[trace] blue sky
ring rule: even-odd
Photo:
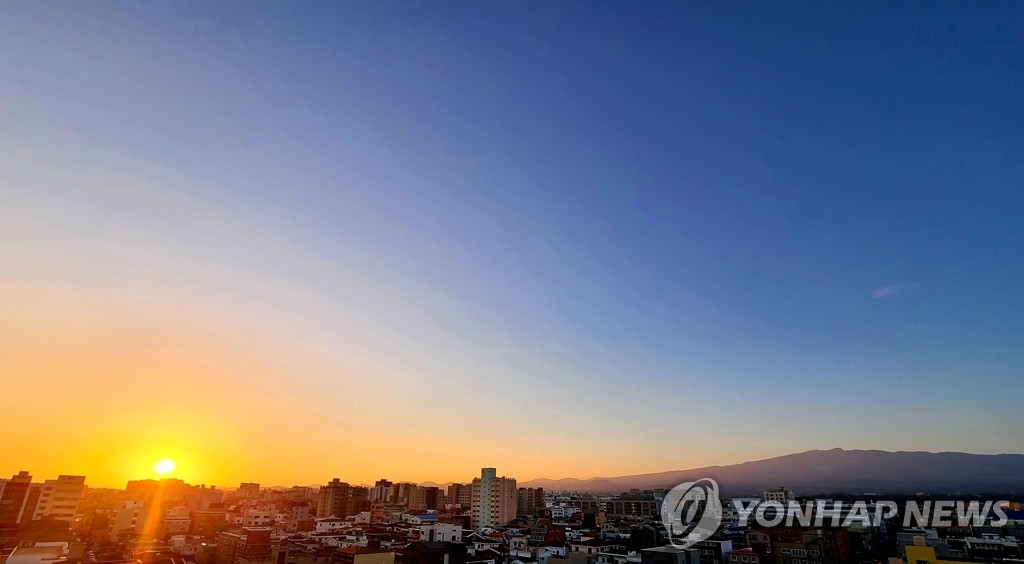
[[[194,357],[221,356],[218,340],[240,328],[260,334],[266,361],[248,375],[255,388],[295,409],[312,409],[329,430],[359,426],[332,407],[355,397],[383,397],[397,413],[439,406],[436,422],[479,437],[552,435],[529,452],[498,445],[478,456],[527,477],[656,471],[831,447],[1022,452],[1020,400],[1024,391],[1024,150],[1023,7],[1020,3],[758,3],[600,2],[93,3],[9,2],[0,5],[0,221],[7,301],[20,312],[4,321],[10,333],[66,306],[110,332],[142,321],[213,344]],[[596,466],[581,457],[603,445],[622,449],[624,459]],[[51,368],[71,380],[73,367]],[[97,375],[96,390],[112,385]]]

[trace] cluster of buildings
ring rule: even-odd
[[[897,533],[898,543],[901,555],[905,556],[907,562],[915,564],[941,564],[946,562],[987,561],[1024,562],[1024,524],[1019,521],[1003,527],[984,526],[980,527],[958,527],[906,529]]]
[[[500,476],[494,468],[485,468],[471,481],[440,486],[378,480],[373,486],[349,484],[336,478],[323,485],[268,489],[250,482],[228,491],[173,479],[131,481],[124,490],[86,489],[84,476],[66,476],[36,484],[26,472],[0,482],[0,564],[678,564],[835,564],[846,562],[934,563],[1023,561],[1024,521],[1012,519],[1000,526],[902,530],[895,520],[855,527],[743,526],[732,511],[722,512],[723,526],[712,536],[684,549],[675,546],[660,518],[664,490],[634,490],[618,494],[554,493],[538,488],[517,487],[516,479]],[[794,493],[783,488],[742,500],[745,504],[794,500]]]
[[[57,521],[63,523],[72,523],[78,512],[79,504],[86,490],[84,476],[61,475],[54,479],[49,479],[42,482],[33,482],[32,476],[27,471],[22,471],[8,479],[0,479],[0,542],[17,531],[24,524],[28,524],[34,521]]]

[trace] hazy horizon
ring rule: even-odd
[[[177,463],[172,476],[194,483],[372,481],[384,474],[417,482],[472,478],[482,465],[521,480],[583,475],[614,476],[743,462],[820,448],[1024,453],[1020,400],[1024,395],[1024,148],[1023,3],[948,4],[574,3],[11,2],[0,3],[0,379],[1,393],[0,477],[25,469],[41,479],[72,472],[99,486],[152,476],[161,458]]]
[[[386,479],[394,483],[408,483],[444,485],[454,483],[468,483],[479,474],[479,470],[489,466],[482,466],[466,477],[424,480],[420,479],[407,479],[393,476],[382,468],[377,477],[367,480],[348,480],[344,474],[332,474],[328,477],[310,482],[299,481],[267,483],[254,476],[247,476],[221,483],[214,483],[198,478],[191,480],[181,478],[182,473],[175,470],[167,474],[163,474],[150,470],[135,478],[129,478],[125,481],[143,480],[180,479],[193,485],[215,486],[220,489],[231,490],[237,488],[237,484],[248,483],[258,483],[265,488],[284,488],[296,486],[304,487],[324,484],[335,478],[353,485],[372,486],[377,480]],[[954,451],[914,451],[910,450],[888,451],[876,449],[844,449],[840,447],[833,447],[781,454],[760,459],[754,459],[725,463],[714,463],[706,465],[691,467],[668,468],[617,475],[533,476],[526,479],[504,473],[497,467],[498,474],[516,479],[519,484],[542,481],[584,481],[668,473],[738,465],[813,452],[825,452],[838,450],[895,453],[962,454],[985,456],[1024,456],[1024,452],[1020,453],[1008,452],[986,453]],[[123,484],[88,484],[91,488],[112,489],[123,489]],[[53,478],[58,475],[41,475],[21,467],[18,471],[29,471],[35,481]],[[72,475],[84,475],[80,473],[64,471],[59,474]]]

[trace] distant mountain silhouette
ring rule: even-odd
[[[867,492],[890,493],[943,493],[1024,492],[1024,454],[983,455],[954,452],[893,452],[874,450],[836,450],[815,450],[740,464],[616,477],[604,477],[588,479],[540,479],[519,483],[520,487],[541,487],[551,491],[583,491],[617,493],[634,488],[645,489],[670,488],[679,483],[709,477],[717,480],[723,493],[729,495],[758,495],[764,490],[784,486],[800,495],[828,492],[863,493]]]

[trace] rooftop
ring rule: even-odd
[[[671,545],[663,545],[665,546],[643,549],[643,552],[667,553],[672,554],[677,554],[683,552],[691,551],[695,551],[697,549],[689,548],[685,549],[681,548]]]

